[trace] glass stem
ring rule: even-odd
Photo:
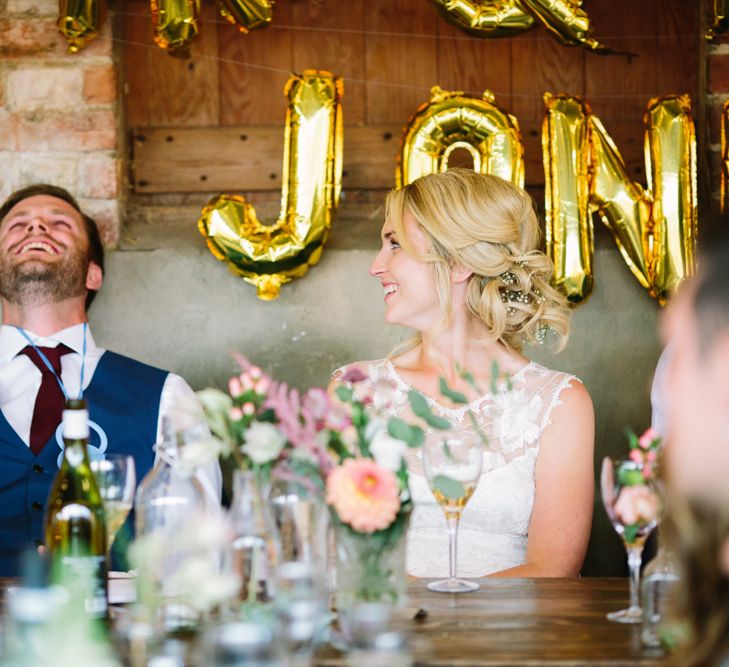
[[[630,578],[630,610],[640,610],[639,597],[639,591],[641,559],[643,548],[642,544],[638,546],[629,546],[627,549]]]
[[[449,540],[449,581],[454,584],[457,579],[457,536],[460,517],[460,512],[446,512],[446,518]]]

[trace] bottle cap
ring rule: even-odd
[[[72,440],[83,439],[89,438],[89,426],[88,424],[89,418],[87,409],[65,409],[63,412],[63,438]]]

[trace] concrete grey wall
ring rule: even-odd
[[[383,296],[379,283],[366,273],[378,244],[381,215],[376,211],[350,209],[338,217],[321,261],[305,278],[285,286],[278,301],[258,301],[254,288],[233,275],[209,253],[195,226],[198,208],[148,210],[146,216],[153,224],[141,222],[126,227],[120,249],[109,253],[105,285],[89,315],[98,344],[182,374],[196,390],[208,385],[224,386],[237,367],[228,352],[240,351],[276,377],[301,387],[326,384],[332,370],[349,361],[384,357],[407,333],[383,323]],[[597,235],[595,265],[596,288],[590,300],[574,310],[572,338],[566,350],[557,356],[542,348],[531,348],[526,354],[548,366],[572,372],[582,379],[594,399],[597,426],[596,471],[602,456],[626,450],[625,426],[640,432],[650,421],[649,387],[660,348],[655,331],[659,308],[632,276],[607,233]],[[622,574],[625,557],[621,544],[607,522],[599,499],[596,495],[593,535],[584,574]]]

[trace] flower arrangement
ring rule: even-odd
[[[392,402],[396,389],[389,381],[367,382],[367,375],[355,365],[345,368],[332,395],[319,387],[301,393],[271,378],[240,355],[241,373],[230,379],[227,392],[209,388],[198,393],[211,430],[222,455],[233,459],[237,467],[258,472],[265,479],[294,480],[323,497],[328,505],[337,536],[338,550],[348,563],[346,570],[353,585],[345,586],[340,576],[338,587],[349,588],[357,600],[396,600],[399,596],[398,587],[404,584],[404,539],[412,509],[405,456],[408,449],[421,446],[425,439],[425,426],[435,429],[450,429],[450,422],[434,414],[423,395],[413,390],[408,395],[411,411],[423,424],[411,424],[397,417],[382,419],[381,414]],[[444,477],[439,481],[443,495],[458,497],[464,493],[460,482]],[[449,389],[445,381],[441,381],[441,393],[456,403],[468,403],[464,395]],[[462,377],[473,382],[468,373]]]
[[[313,388],[302,394],[283,383],[275,381],[242,356],[236,356],[242,371],[228,381],[228,393],[214,388],[205,389],[197,393],[221,456],[231,458],[238,468],[253,470],[267,481],[273,476],[283,479],[295,478],[312,491],[323,488],[323,479],[332,467],[329,451],[331,437],[349,427],[349,421],[344,411],[334,403],[323,389]]]
[[[628,433],[630,450],[628,460],[617,469],[617,484],[620,489],[613,508],[616,518],[624,527],[623,538],[626,544],[630,545],[645,538],[647,527],[655,525],[659,511],[659,497],[651,482],[655,477],[656,460],[663,440],[653,429],[649,428],[639,437],[632,432]]]

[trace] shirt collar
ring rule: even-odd
[[[37,346],[55,347],[59,344],[64,344],[80,355],[83,351],[83,335],[84,327],[82,322],[43,338],[28,329],[26,332]],[[0,359],[9,361],[22,351],[29,343],[16,327],[3,324],[0,328]],[[90,330],[87,326],[86,337],[86,355],[93,355],[97,349]]]

